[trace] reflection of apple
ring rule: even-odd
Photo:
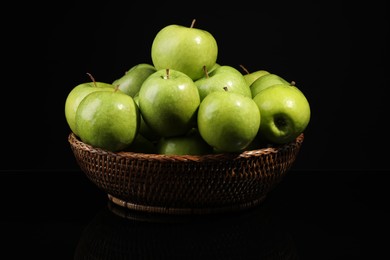
[[[65,116],[68,124],[72,132],[78,137],[75,120],[76,114],[77,109],[81,101],[89,94],[96,91],[114,91],[115,87],[111,84],[102,82],[97,82],[94,81],[90,82],[82,83],[74,87],[69,93],[66,99],[65,104]]]
[[[210,93],[216,91],[225,92],[224,88],[227,87],[230,92],[234,92],[248,97],[252,97],[251,91],[242,73],[235,68],[227,65],[223,65],[213,69],[209,74],[205,68],[205,75],[201,78],[195,81],[195,83],[198,88],[201,100],[202,100]]]
[[[154,132],[163,137],[182,135],[188,132],[196,123],[197,110],[200,103],[200,99],[197,87],[191,78],[187,75],[179,71],[170,69],[161,69],[149,76],[143,83],[139,92],[139,107],[144,121]]]
[[[126,148],[132,143],[138,133],[140,120],[138,107],[132,97],[118,90],[113,92],[103,91],[93,92],[86,96],[80,103],[76,113],[76,128],[82,141],[95,147],[106,149],[115,152]]]
[[[297,137],[305,130],[309,122],[311,114],[309,103],[304,94],[296,87],[289,84],[277,84],[267,88],[258,93],[253,99],[260,111],[261,115],[261,123],[258,135],[259,139],[268,142],[280,144],[287,143],[294,140]]]
[[[151,49],[151,55],[154,67],[158,70],[163,69],[171,69],[180,71],[188,75],[191,79],[195,80],[202,77],[204,74],[203,69],[204,65],[207,69],[211,69],[215,64],[217,59],[218,51],[217,43],[212,34],[207,31],[194,27],[194,19],[192,25],[188,27],[174,24],[166,26],[157,33],[153,41]]]
[[[168,137],[162,138],[158,141],[157,146],[157,151],[159,154],[178,155],[200,155],[211,154],[213,151],[212,147],[207,143],[205,141],[200,135],[198,131],[194,127],[188,134],[180,136]]]
[[[137,94],[144,80],[150,75],[156,71],[156,70],[153,65],[145,63],[141,63],[132,67],[121,77],[117,79],[112,83],[114,86],[118,86],[119,90],[133,97]]]
[[[270,73],[269,71],[265,70],[262,69],[251,72],[246,69],[246,68],[242,65],[239,66],[244,70],[245,73],[243,74],[246,81],[249,87],[250,85],[257,79],[262,76]]]
[[[278,75],[271,73],[264,75],[255,80],[250,86],[251,91],[252,93],[252,97],[254,97],[262,90],[276,84],[286,84],[290,83],[285,80],[285,79]]]
[[[241,151],[247,147],[257,135],[259,129],[261,117],[260,112],[256,104],[252,98],[226,90],[224,91],[216,91],[209,94],[204,98],[199,107],[198,114],[198,126],[199,132],[204,140],[218,152],[236,152]]]

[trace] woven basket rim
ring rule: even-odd
[[[258,149],[232,153],[220,153],[201,155],[172,155],[149,153],[141,153],[137,152],[125,151],[114,152],[110,151],[90,145],[81,141],[79,137],[72,132],[68,136],[68,141],[71,145],[77,149],[108,156],[113,157],[135,159],[139,160],[158,161],[180,161],[203,162],[212,161],[231,160],[243,158],[247,158],[261,156],[272,153],[277,153],[283,150],[288,149],[292,147],[297,145],[301,145],[304,139],[304,133],[302,133],[293,141],[285,144],[277,145],[272,145]]]

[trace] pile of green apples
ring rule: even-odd
[[[200,155],[217,153],[240,152],[257,149],[276,144],[285,144],[295,140],[308,126],[311,114],[308,100],[294,82],[290,82],[278,75],[263,69],[250,72],[240,65],[241,69],[217,63],[218,45],[214,36],[208,31],[195,27],[195,18],[190,26],[172,24],[163,28],[156,34],[151,47],[152,64],[147,63],[135,64],[120,77],[110,82],[95,81],[92,75],[87,73],[91,79],[74,87],[67,96],[65,104],[65,116],[71,131],[84,142],[94,147],[108,150],[113,152],[124,151],[143,153],[185,155]]]

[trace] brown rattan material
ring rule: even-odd
[[[239,153],[228,153],[197,156],[149,154],[126,152],[111,152],[85,144],[72,133],[70,133],[68,139],[78,164],[87,177],[99,188],[107,193],[109,200],[120,206],[140,211],[170,214],[202,214],[238,210],[252,207],[262,202],[266,196],[282,179],[294,163],[304,139],[303,133],[293,142],[284,145],[270,147]]]

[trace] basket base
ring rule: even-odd
[[[227,212],[237,211],[247,209],[254,207],[258,205],[266,199],[266,195],[259,198],[250,202],[243,203],[235,205],[231,205],[218,207],[206,208],[177,208],[157,206],[140,205],[120,199],[110,194],[107,194],[109,201],[115,204],[124,208],[128,208],[128,209],[137,211],[151,213],[167,214],[176,215],[193,215],[197,214],[199,215],[220,213]]]

